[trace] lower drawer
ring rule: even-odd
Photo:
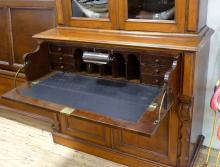
[[[164,66],[156,67],[158,66],[153,66],[141,65],[141,72],[142,74],[151,75],[161,75],[165,76],[164,75],[169,69],[169,67]]]
[[[162,85],[164,82],[164,76],[162,75],[153,75],[141,74],[141,82],[146,84],[155,85]]]
[[[67,72],[73,72],[74,70],[74,65],[72,64],[56,63],[53,63],[52,66],[54,70],[59,70]]]
[[[98,144],[107,146],[111,146],[111,132],[110,128],[106,127],[102,125],[84,120],[77,118],[75,118],[72,116],[61,115],[60,117],[61,129],[62,133],[75,137]]]

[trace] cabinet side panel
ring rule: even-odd
[[[207,77],[208,66],[209,54],[209,42],[197,53],[196,58],[196,67],[195,71],[194,96],[194,106],[192,120],[192,126],[190,144],[191,142],[190,148],[190,157],[195,155],[192,154],[192,153],[197,140],[200,135],[202,135],[203,121],[204,112],[205,104],[206,89]]]
[[[191,138],[191,143],[195,143],[199,134],[200,136],[202,133],[202,128],[204,111],[205,103],[206,88],[207,78],[208,65],[209,55],[209,43],[208,43],[197,53],[196,58],[196,67],[195,71],[194,96],[194,103],[193,120]]]

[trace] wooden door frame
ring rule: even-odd
[[[186,4],[187,6],[186,0],[175,0],[175,20],[153,20],[133,19],[127,19],[127,0],[119,0],[118,2],[119,10],[120,8],[118,17],[119,21],[119,28],[125,30],[147,31],[166,32],[173,32],[171,33],[178,32],[184,32],[185,26],[185,20]]]
[[[118,29],[117,12],[117,5],[116,1],[118,0],[108,0],[109,2],[109,14],[110,18],[108,19],[85,18],[79,17],[80,18],[72,17],[72,15],[71,0],[56,0],[56,4],[58,20],[58,23],[60,23],[66,26],[84,28],[103,29]],[[61,17],[62,15],[62,19]]]

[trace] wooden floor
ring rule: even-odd
[[[6,111],[0,110],[0,167],[125,167],[122,165],[118,164],[84,153],[59,145],[53,143],[52,138],[50,124],[40,121],[35,120],[31,118],[14,113]],[[200,154],[197,162],[195,166],[200,167],[204,161],[206,152],[206,149],[203,149]],[[211,157],[212,163],[207,167],[214,167],[215,156]],[[214,150],[215,155],[218,154]]]

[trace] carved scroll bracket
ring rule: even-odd
[[[181,167],[185,167],[188,165],[189,161],[189,148],[191,132],[192,113],[193,99],[193,97],[187,96],[180,96],[179,101],[179,107],[178,114],[179,122],[179,126],[178,145],[178,155],[177,160],[178,158],[177,165],[177,166]]]
[[[179,104],[178,117],[180,121],[185,122],[191,121],[192,117],[192,109],[193,101],[193,97],[187,96],[180,96],[179,99]]]

